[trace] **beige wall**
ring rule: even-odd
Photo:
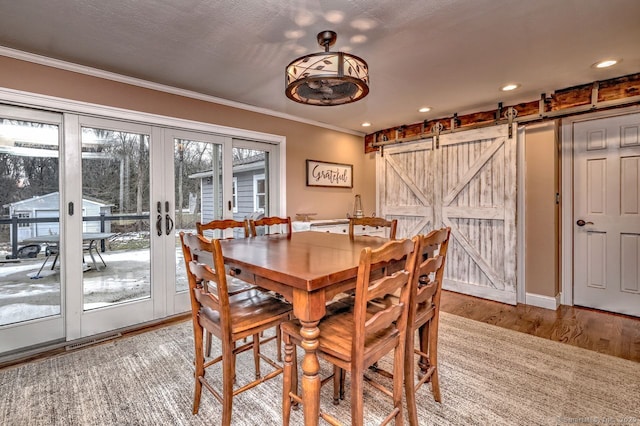
[[[375,208],[375,157],[371,154],[364,154],[364,138],[307,124],[153,90],[0,56],[0,87],[7,88],[73,100],[231,127],[286,136],[287,214],[294,218],[296,212],[315,212],[318,218],[345,217],[353,208],[354,194],[361,194],[365,213],[373,212]],[[305,159],[353,164],[354,178],[354,188],[348,189],[305,187]]]
[[[559,259],[557,235],[559,207],[556,203],[556,192],[558,192],[558,172],[557,135],[555,121],[541,124],[531,125],[526,126],[525,145],[525,260],[525,273],[526,293],[551,297],[555,297],[559,291],[558,269]]]
[[[296,212],[317,212],[316,218],[345,217],[346,213],[352,211],[355,194],[362,194],[364,213],[369,214],[375,211],[375,154],[364,154],[362,137],[288,120],[103,79],[0,56],[0,87],[8,88],[97,104],[285,136],[287,140],[286,156],[287,188],[287,214],[294,217]],[[554,123],[526,126],[525,163],[526,292],[552,297],[558,293],[558,247],[555,241],[558,208],[555,204],[555,194],[557,190],[556,155],[556,132]],[[305,159],[354,164],[354,188],[348,189],[305,187]]]

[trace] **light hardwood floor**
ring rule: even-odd
[[[443,291],[441,311],[509,329],[564,343],[634,361],[640,363],[640,318],[609,313],[597,310],[563,305],[556,311],[525,305],[513,306],[452,292]]]

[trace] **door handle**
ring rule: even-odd
[[[157,203],[157,214],[158,212],[156,223],[156,228],[157,234],[158,236],[162,236],[163,231],[162,230],[162,208],[161,203],[159,200]]]
[[[165,227],[166,235],[169,235],[173,228],[174,224],[173,220],[172,219],[169,214],[166,214],[165,219]]]
[[[586,225],[593,225],[594,223],[590,221],[586,221],[586,222],[582,219],[578,219],[576,223],[578,226],[582,227]]]
[[[174,226],[174,222],[169,214],[170,209],[170,205],[169,201],[165,201],[165,214],[166,212],[165,219],[165,229],[166,235],[169,235],[172,230]]]

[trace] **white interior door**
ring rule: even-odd
[[[574,165],[574,304],[594,308],[636,316],[640,315],[640,113],[573,123]]]
[[[405,145],[387,147],[378,158],[378,209],[385,218],[398,218],[398,237],[407,237],[445,226],[451,227],[452,231],[443,286],[447,289],[512,304],[516,303],[517,234],[516,229],[516,172],[517,160],[515,127],[510,138],[508,125],[442,135],[437,145],[431,140]]]

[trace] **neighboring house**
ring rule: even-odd
[[[233,218],[240,221],[260,213],[265,213],[265,207],[267,203],[264,153],[243,159],[233,161],[233,189],[232,198]],[[222,199],[214,200],[215,191],[214,186],[214,171],[206,171],[190,175],[189,178],[197,178],[201,180],[200,191],[200,201],[201,221],[205,223],[222,216],[216,213],[222,212]],[[220,180],[216,183],[220,186]]]
[[[3,206],[9,208],[9,216],[12,217],[36,219],[51,218],[59,218],[59,204],[60,198],[59,191],[47,194],[33,197]],[[17,241],[21,243],[24,239],[46,235],[55,235],[59,234],[59,222],[35,222],[23,223],[18,224],[18,232]],[[82,204],[82,216],[88,216],[111,215],[111,209],[112,205],[93,200],[83,199]],[[101,226],[99,221],[87,221],[83,223],[83,232],[101,232]],[[110,232],[110,221],[106,221],[104,232]],[[13,236],[11,233],[11,241]]]

